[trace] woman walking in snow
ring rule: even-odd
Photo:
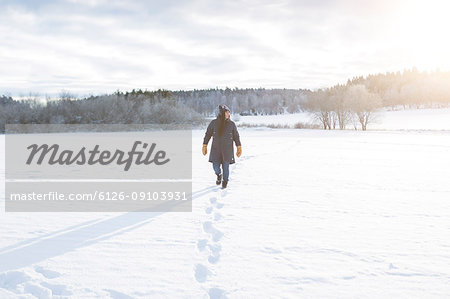
[[[209,161],[213,163],[213,168],[217,177],[216,184],[218,185],[222,182],[222,188],[226,188],[228,183],[229,175],[229,165],[235,163],[234,157],[233,142],[234,141],[237,147],[236,156],[240,157],[242,152],[240,138],[235,123],[230,120],[230,109],[225,105],[219,105],[219,113],[216,119],[211,121],[206,131],[203,143],[202,151],[203,155],[207,155],[207,145],[211,137],[213,137]],[[222,163],[223,177],[221,170],[221,165]]]

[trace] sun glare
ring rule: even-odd
[[[444,1],[411,1],[405,3],[398,15],[396,27],[399,29],[397,42],[410,58],[414,61],[416,66],[421,68],[430,70],[438,68],[445,69],[450,69],[450,41],[447,35],[450,25],[450,19],[447,14],[450,10],[450,2]]]

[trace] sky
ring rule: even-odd
[[[450,4],[443,0],[381,0],[377,1],[283,0],[276,1],[256,0],[199,1],[173,0],[143,1],[93,0],[40,1],[0,0],[0,95],[25,96],[30,94],[51,96],[66,92],[79,96],[92,95],[137,89],[154,90],[160,88],[175,90],[187,90],[207,88],[320,88],[342,83],[355,76],[396,71],[417,67],[419,71],[450,70],[450,43],[448,36]]]

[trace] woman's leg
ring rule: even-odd
[[[220,163],[218,162],[213,162],[213,168],[215,172],[216,176],[217,175],[221,174]]]
[[[223,174],[223,181],[228,181],[229,177],[229,163],[227,162],[222,162]]]

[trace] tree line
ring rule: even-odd
[[[323,129],[344,129],[349,125],[356,129],[366,130],[369,123],[373,121],[376,116],[375,112],[381,108],[395,109],[401,108],[415,108],[448,107],[450,103],[450,72],[442,72],[438,70],[433,72],[420,72],[415,68],[403,72],[389,73],[357,77],[348,80],[345,85],[336,85],[332,87],[315,91],[311,93],[304,108],[312,113],[316,120],[321,123]]]
[[[114,94],[121,96],[146,99],[147,98],[152,99],[171,99],[182,103],[203,115],[208,116],[215,113],[219,104],[226,104],[235,114],[246,115],[271,114],[290,113],[301,112],[310,92],[312,91],[299,89],[280,89],[250,88],[245,89],[233,88],[227,88],[223,89],[216,88],[214,89],[197,89],[185,91],[184,90],[172,91],[162,90],[152,91],[134,90],[125,93],[118,91]]]
[[[122,95],[114,95],[94,96],[82,99],[77,99],[66,95],[56,100],[47,100],[43,102],[33,98],[19,101],[15,101],[10,98],[4,97],[0,98],[0,130],[4,132],[5,124],[191,124],[202,123],[204,117],[199,113],[188,107],[182,103],[174,100],[165,98],[152,100],[142,96],[126,97]]]
[[[235,114],[246,115],[291,113],[309,111],[324,129],[345,129],[350,125],[356,129],[366,130],[368,125],[373,119],[375,110],[385,107],[391,109],[413,107],[447,107],[450,103],[450,72],[420,72],[415,68],[403,72],[387,73],[349,79],[347,83],[313,91],[306,89],[224,88],[169,91],[161,89],[153,91],[139,89],[125,92],[117,91],[113,94],[78,98],[66,92],[61,93],[56,100],[47,99],[43,101],[31,96],[27,99],[18,101],[6,96],[0,96],[0,131],[8,123],[47,123],[64,124],[107,123],[143,123],[166,124],[200,123],[207,117],[215,114],[219,104],[226,104]]]

